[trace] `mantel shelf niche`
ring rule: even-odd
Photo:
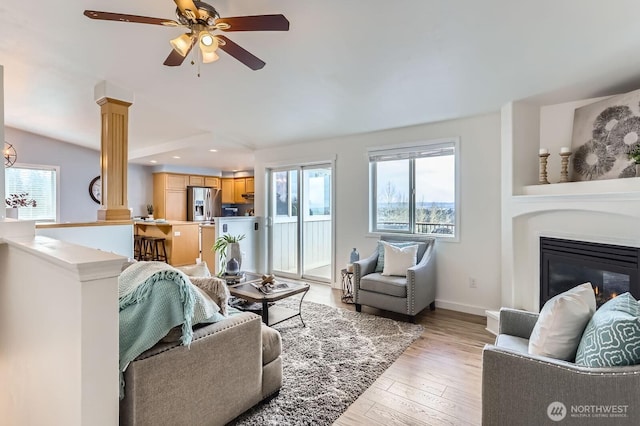
[[[589,195],[626,194],[632,194],[636,195],[640,194],[640,178],[628,178],[601,180],[586,181],[559,183],[528,185],[522,187],[522,194],[519,196],[558,196]]]

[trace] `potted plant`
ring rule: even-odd
[[[242,259],[239,242],[245,238],[245,234],[234,236],[228,233],[217,238],[211,250],[218,253],[220,271],[218,275],[221,276],[226,273],[227,264],[226,259],[235,259],[238,263],[238,269],[240,270]]]
[[[640,144],[637,144],[629,154],[629,159],[633,160],[635,164],[636,171],[635,176],[638,177],[640,176]]]
[[[27,193],[19,193],[17,194],[11,194],[4,200],[7,206],[6,211],[6,217],[16,219],[18,219],[18,207],[36,207],[37,203],[35,199],[28,198],[29,194]]]
[[[146,208],[148,213],[148,219],[153,219],[153,216],[154,208],[152,204],[147,204]]]

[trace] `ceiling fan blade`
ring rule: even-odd
[[[199,17],[199,13],[198,9],[193,0],[174,0],[177,6],[183,14],[188,15],[186,16],[190,15],[189,10],[193,15],[194,19],[197,19]]]
[[[178,52],[173,49],[172,48],[171,52],[165,60],[163,64],[167,66],[179,66],[182,64],[186,57],[184,57],[178,53]]]
[[[281,14],[275,14],[273,15],[262,15],[250,16],[232,17],[220,18],[216,20],[216,24],[221,23],[227,24],[231,27],[227,29],[220,29],[223,31],[289,31],[289,21]]]
[[[244,64],[248,67],[253,70],[257,70],[261,69],[265,66],[265,62],[255,56],[246,50],[230,40],[227,37],[220,35],[215,36],[221,40],[225,43],[220,43],[219,48],[224,51],[228,54]]]
[[[134,15],[123,14],[99,11],[85,10],[84,15],[91,19],[139,23],[169,26],[181,26],[178,22],[168,19],[157,18]]]
[[[194,44],[195,38],[193,38],[192,43],[187,52],[185,56],[183,56],[173,48],[171,52],[165,60],[163,64],[167,66],[180,66],[184,61],[191,51]]]

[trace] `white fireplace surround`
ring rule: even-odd
[[[555,183],[544,185],[537,184],[538,176],[537,154],[540,147],[547,147],[552,153],[559,152],[561,146],[569,146],[574,108],[590,102],[582,101],[548,107],[554,114],[545,116],[545,107],[517,102],[508,103],[502,110],[502,267],[501,294],[502,306],[513,307],[535,312],[539,311],[540,258],[540,236],[636,247],[640,247],[640,178],[617,179],[585,182]],[[557,132],[548,132],[551,127]]]

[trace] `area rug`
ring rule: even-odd
[[[303,302],[302,314],[306,327],[302,326],[300,319],[296,317],[273,327],[281,332],[283,347],[283,386],[278,396],[253,408],[233,421],[232,425],[330,425],[393,363],[408,346],[422,334],[423,326],[309,302]],[[293,300],[286,300],[279,302],[297,309],[298,304]]]

